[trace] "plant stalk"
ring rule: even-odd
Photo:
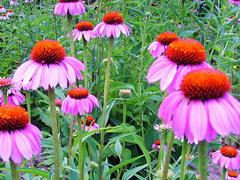
[[[184,140],[182,144],[181,160],[181,169],[180,180],[185,180],[185,166],[186,158],[187,148],[187,144],[188,144],[186,139],[184,137]]]
[[[167,180],[168,178],[168,173],[169,165],[171,157],[171,153],[175,137],[174,139],[174,134],[171,130],[170,132],[170,138],[168,142],[167,151],[164,164],[163,169],[163,173],[162,180]]]
[[[161,137],[161,135],[159,132],[160,145],[159,154],[158,155],[158,159],[156,167],[156,171],[160,170],[161,168],[162,163],[163,159],[164,151],[163,144],[164,146],[164,140],[163,142],[164,137]],[[165,134],[164,132],[162,136],[165,136]]]
[[[70,165],[72,153],[72,146],[73,138],[74,124],[74,119],[71,119],[70,129],[69,136],[69,141],[68,146],[69,144],[68,148],[68,152],[69,154],[68,155],[69,163]]]
[[[72,21],[73,17],[72,16],[68,14],[67,17],[67,21],[68,35],[70,42],[71,57],[72,56],[76,57],[75,56],[75,47],[73,38],[72,29]]]
[[[227,172],[226,168],[223,168],[222,171],[222,175],[221,180],[225,180],[226,176],[226,172]]]
[[[87,90],[88,88],[88,75],[87,60],[87,42],[83,36],[83,43],[84,49],[83,58],[85,67],[84,74],[84,86]]]
[[[51,120],[52,132],[53,136],[54,154],[54,180],[59,180],[60,172],[59,153],[59,146],[58,129],[58,124],[56,112],[55,97],[55,92],[53,88],[49,88],[48,93],[50,105]]]
[[[78,179],[83,180],[84,175],[83,172],[84,174],[83,169],[83,150],[82,135],[82,120],[81,116],[78,116],[78,140],[79,144],[78,155],[79,163],[78,161],[78,166],[80,174],[79,176],[80,178]]]
[[[207,180],[207,175],[208,171],[207,162],[208,156],[207,152],[208,148],[208,145],[206,141],[201,141],[198,145],[199,161],[199,166],[200,180]]]
[[[8,102],[8,98],[7,91],[3,91],[4,100],[4,104],[7,104]]]
[[[10,159],[10,164],[11,174],[12,180],[20,180],[19,175],[17,171],[17,165],[11,160]]]
[[[113,37],[110,37],[109,42],[108,54],[106,70],[105,75],[104,93],[104,100],[102,116],[102,127],[105,127],[106,123],[106,114],[108,98],[109,94],[110,82],[110,72],[112,52],[114,39]],[[102,168],[103,152],[104,148],[105,132],[104,130],[101,130],[100,145],[100,152],[99,150],[100,155],[99,160],[99,180],[103,179],[102,178]]]
[[[29,120],[31,124],[31,101],[30,92],[28,91],[26,91],[26,95],[27,109],[29,117]]]

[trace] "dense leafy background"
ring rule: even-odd
[[[132,28],[132,35],[127,38],[123,36],[115,41],[114,46],[111,85],[108,110],[109,114],[108,125],[113,127],[106,129],[107,133],[105,152],[106,161],[105,168],[106,177],[110,179],[118,175],[119,170],[123,168],[123,179],[151,179],[155,168],[157,153],[151,150],[151,144],[160,136],[153,128],[154,124],[159,122],[157,115],[157,110],[164,96],[159,90],[158,84],[149,86],[145,79],[147,69],[154,60],[147,50],[148,45],[152,42],[159,33],[166,31],[172,31],[186,38],[194,38],[200,41],[205,45],[208,55],[208,62],[228,74],[233,84],[232,92],[236,97],[240,97],[240,52],[239,8],[229,5],[226,0],[208,0],[204,1],[198,0],[193,1],[189,0],[117,0],[100,0],[94,3],[88,2],[86,15],[73,18],[76,24],[80,19],[92,21],[96,26],[105,12],[115,10],[119,11],[124,15],[126,23]],[[7,9],[12,8],[15,14],[9,21],[0,21],[0,76],[11,76],[14,71],[20,64],[28,59],[32,47],[38,40],[47,39],[59,40],[69,52],[69,42],[66,36],[66,18],[53,16],[53,8],[56,2],[45,0],[27,4],[20,2],[19,6],[9,7],[8,0],[0,1]],[[50,166],[53,161],[53,154],[51,138],[50,122],[48,112],[48,98],[45,92],[41,90],[31,93],[33,111],[32,115],[33,123],[40,127],[44,134],[43,146],[44,150],[42,156],[35,165],[47,172],[32,170],[31,173],[48,177],[52,171]],[[88,59],[91,81],[91,92],[97,96],[102,103],[103,97],[103,75],[108,46],[108,39],[95,39],[88,44]],[[65,176],[73,178],[77,176],[75,163],[67,164],[68,144],[70,117],[65,117],[59,110],[59,117],[61,125],[61,153],[62,167]],[[91,179],[95,179],[97,172],[95,163],[98,159],[99,135],[94,133],[85,133],[86,139],[90,153],[86,156],[87,170]],[[134,95],[127,101],[128,106],[127,117],[128,126],[121,125],[122,119],[122,105],[123,99],[118,98],[118,91],[124,88],[130,88]],[[172,165],[174,172],[174,180],[179,174],[179,156],[181,151],[180,142],[176,141],[173,154]],[[82,60],[83,50],[82,42],[76,42],[77,57]],[[188,178],[194,179],[196,163],[192,163]],[[92,113],[101,125],[101,108]],[[65,90],[57,89],[57,96],[61,98],[65,97]],[[77,138],[75,138],[72,156],[76,157]],[[121,142],[127,142],[126,149],[122,152]],[[216,141],[212,144],[216,149],[221,141]],[[33,178],[29,174],[25,174],[25,178]],[[191,154],[195,155],[194,147]],[[27,169],[22,171],[28,173]]]

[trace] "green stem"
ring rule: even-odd
[[[26,95],[27,109],[29,117],[29,120],[31,124],[31,101],[30,92],[28,91],[26,91]]]
[[[171,130],[170,134],[170,138],[168,142],[167,150],[167,154],[166,155],[164,164],[163,169],[163,173],[162,180],[167,180],[168,178],[168,173],[169,165],[171,157],[171,153],[174,141],[174,134]]]
[[[17,171],[17,165],[11,160],[10,159],[10,164],[11,174],[12,180],[20,180],[19,175]]]
[[[88,75],[87,60],[87,42],[83,36],[83,41],[84,49],[83,58],[85,67],[84,74],[84,87],[88,89]]]
[[[156,167],[156,171],[160,170],[161,168],[163,158],[164,152],[163,146],[164,144],[164,140],[163,142],[164,137],[161,137],[161,135],[159,132],[160,136],[159,134],[160,143],[160,147],[159,151],[157,164]],[[165,134],[164,132],[162,136],[166,135]]]
[[[184,143],[183,141],[182,145],[181,160],[181,169],[180,180],[185,180],[185,166],[186,158],[187,148],[187,144],[188,144],[186,139],[184,139]]]
[[[68,14],[67,17],[67,21],[68,35],[70,42],[70,44],[71,56],[75,56],[75,47],[73,38],[72,29],[72,21],[73,17],[72,16]]]
[[[69,141],[68,146],[69,144],[68,148],[69,158],[68,156],[69,160],[69,165],[71,161],[72,151],[72,145],[73,137],[74,123],[74,119],[71,120],[70,128],[69,137]]]
[[[123,100],[123,123],[125,128],[126,123],[127,111],[127,101],[125,100]],[[123,149],[122,147],[123,151],[125,147],[125,142],[123,142]]]
[[[208,145],[206,141],[201,141],[198,146],[199,160],[199,166],[200,180],[207,180],[208,167],[207,165],[208,153],[207,155]]]
[[[48,93],[50,105],[51,118],[52,132],[53,136],[54,154],[54,166],[55,164],[54,171],[54,178],[55,180],[59,180],[59,170],[60,166],[59,159],[59,146],[58,129],[58,125],[56,113],[55,96],[55,92],[53,88],[49,88]]]
[[[222,171],[222,175],[221,180],[225,180],[226,176],[226,172],[227,172],[226,168],[223,168]]]
[[[104,94],[103,112],[102,113],[102,127],[105,127],[106,123],[106,114],[108,98],[109,94],[110,82],[110,72],[111,62],[112,52],[114,39],[112,36],[109,41],[108,55],[107,62],[106,70],[105,75],[104,93]],[[100,140],[101,144],[100,145],[100,149],[99,154],[100,152],[99,159],[99,180],[103,179],[102,178],[102,164],[103,156],[105,132],[104,130],[101,130],[101,135]]]
[[[78,140],[79,144],[78,155],[79,163],[78,161],[78,166],[80,174],[80,180],[83,180],[84,175],[83,172],[83,150],[82,135],[82,120],[81,116],[78,116]]]
[[[7,91],[3,91],[4,100],[4,104],[7,104],[8,102],[8,98]]]

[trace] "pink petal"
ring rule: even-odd
[[[10,136],[8,132],[6,130],[5,132],[1,132],[0,135],[0,155],[3,160],[4,161],[8,161],[12,151],[12,141]]]

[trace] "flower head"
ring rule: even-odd
[[[153,144],[152,145],[152,149],[157,150],[161,149],[160,148],[160,140],[155,140]]]
[[[119,92],[119,97],[126,99],[130,98],[132,94],[132,93],[131,89],[120,89]]]
[[[69,91],[68,94],[67,98],[65,99],[64,100],[62,104],[62,111],[66,114],[79,115],[83,115],[92,112],[94,108],[99,106],[98,101],[96,97],[90,94],[89,94],[88,90],[80,87],[81,88],[76,88]]]
[[[56,98],[55,103],[56,106],[61,108],[62,104],[62,100],[61,99],[57,99]]]
[[[240,0],[229,0],[229,3],[237,6],[240,6]]]
[[[14,5],[17,6],[19,5],[18,1],[16,0],[10,0],[10,6]]]
[[[6,12],[6,9],[2,6],[0,6],[0,13],[2,13]]]
[[[74,16],[79,15],[81,15],[85,13],[86,12],[85,8],[83,4],[80,0],[59,0],[59,1],[56,5],[54,9],[54,14],[57,15],[63,16],[70,15]]]
[[[18,105],[22,104],[25,100],[25,96],[19,91],[15,88],[13,87],[7,91],[7,98],[8,96],[7,100],[8,104]],[[0,93],[0,105],[3,105],[4,103],[4,97],[3,93]]]
[[[22,161],[23,157],[30,161],[33,155],[38,155],[41,151],[40,137],[42,139],[42,135],[38,128],[30,124],[29,125],[29,120],[28,113],[22,107],[14,105],[4,105],[0,107],[0,143],[2,147],[0,150],[0,157],[5,161],[13,160],[15,163],[20,164]]]
[[[7,12],[6,16],[10,17],[13,16],[14,13],[12,9],[11,11],[10,8]]]
[[[235,125],[240,123],[239,117],[240,113],[239,109],[240,103],[229,94],[229,92],[231,85],[228,78],[221,72],[211,69],[202,69],[191,72],[185,76],[181,84],[181,89],[172,93],[164,99],[159,109],[158,114],[159,118],[162,118],[165,124],[172,127],[176,137],[181,138],[186,137],[190,143],[194,142],[197,143],[200,141],[205,140],[209,142],[216,138],[217,134],[224,136],[231,134],[240,134],[240,127]]]
[[[213,163],[218,164],[223,168],[230,169],[239,169],[240,167],[240,151],[235,148],[236,147],[230,146],[224,146],[219,150],[217,151],[212,154],[212,159]]]
[[[193,39],[180,39],[176,40],[169,44],[168,48],[166,50],[165,55],[159,57],[150,67],[148,71],[147,78],[148,83],[152,83],[160,80],[160,87],[162,91],[168,89],[169,93],[175,90],[179,90],[181,81],[185,75],[193,70],[205,68],[210,68],[211,66],[206,63],[206,52],[204,46],[199,42]]]
[[[12,83],[11,78],[0,78],[0,90],[2,91],[6,91],[11,87]]]
[[[229,170],[228,169],[227,176],[227,180],[240,180],[239,173],[237,171]]]
[[[171,32],[165,32],[160,34],[159,34],[156,39],[156,41],[152,42],[148,48],[148,49],[153,57],[155,58],[160,56],[164,53],[167,48],[169,44],[178,39],[180,38],[175,33]]]
[[[130,34],[130,30],[128,26],[124,24],[124,19],[122,15],[118,12],[109,12],[104,15],[102,22],[98,24],[95,28],[95,32],[97,36],[102,37],[107,36],[108,38],[111,37],[118,38],[122,32],[124,34],[127,36]]]
[[[95,38],[95,33],[93,29],[94,29],[94,25],[91,22],[87,21],[80,21],[77,25],[76,23],[75,29],[73,31],[73,36],[74,40],[81,40],[83,36],[83,38],[87,41],[90,41],[90,39]]]
[[[36,43],[31,52],[30,60],[22,64],[16,71],[13,78],[13,82],[18,86],[26,90],[32,89],[35,90],[40,87],[42,87],[46,90],[50,88],[54,88],[59,84],[63,88],[67,88],[69,84],[74,84],[76,81],[76,79],[82,80],[83,79],[82,75],[80,71],[84,71],[85,67],[80,61],[73,57],[67,57],[65,51],[63,47],[59,42],[52,40],[44,40]]]
[[[86,131],[90,131],[90,132],[95,130],[98,129],[99,129],[99,125],[95,122],[95,119],[91,116],[86,116],[86,120],[83,122],[82,129]]]

